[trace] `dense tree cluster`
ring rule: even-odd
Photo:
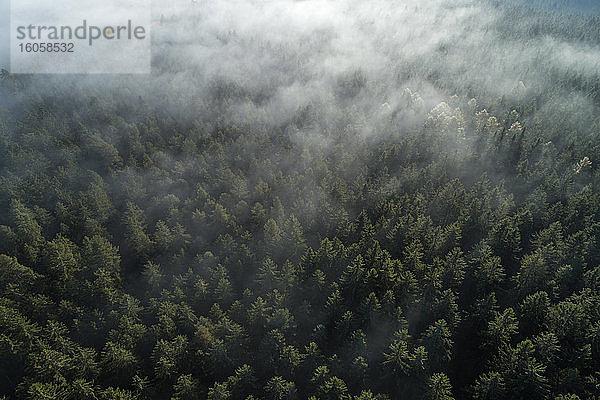
[[[600,174],[600,115],[579,115],[575,105],[554,112],[560,92],[549,92],[546,98],[499,99],[479,105],[470,88],[428,110],[419,94],[406,89],[403,119],[425,117],[407,125],[386,111],[386,103],[368,135],[362,128],[363,116],[350,100],[371,90],[368,76],[358,70],[341,77],[333,100],[347,112],[324,120],[318,106],[301,107],[292,120],[275,127],[250,114],[245,122],[231,116],[231,105],[240,101],[259,104],[268,93],[249,93],[229,82],[215,81],[194,104],[180,104],[187,117],[174,119],[173,112],[132,89],[112,92],[110,88],[43,83],[33,77],[5,75],[0,83],[7,99],[0,122],[0,393],[7,399],[361,399],[599,399],[600,387]],[[577,91],[582,81],[575,77],[559,85]]]

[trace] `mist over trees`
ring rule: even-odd
[[[441,1],[258,1],[173,3],[156,8],[152,76],[32,76],[1,73],[0,91],[0,399],[243,399],[555,399],[600,399],[600,24],[597,16],[561,9],[465,0],[449,3]]]

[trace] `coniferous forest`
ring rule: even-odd
[[[80,76],[22,75],[2,71],[0,85],[0,398],[81,400],[306,399],[600,400],[600,16],[571,8],[493,1],[255,1],[237,2],[195,2],[163,7],[153,33],[153,71],[151,75]]]

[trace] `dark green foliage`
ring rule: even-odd
[[[73,89],[3,72],[0,89],[7,98],[0,125],[0,394],[6,399],[213,399],[328,399],[343,400],[430,399],[597,399],[600,392],[600,149],[598,82],[566,73],[555,78],[561,90],[584,89],[594,112],[587,116],[560,101],[563,92],[554,87],[542,96],[494,99],[484,96],[487,110],[470,98],[478,94],[476,87],[455,88],[431,76],[431,84],[441,92],[456,88],[457,95],[425,112],[423,99],[409,90],[398,94],[415,125],[379,115],[367,135],[359,125],[366,113],[357,105],[378,90],[366,70],[351,69],[332,82],[327,99],[344,111],[331,117],[325,104],[304,104],[288,121],[265,123],[254,106],[271,99],[270,88],[253,91],[236,82],[216,79],[195,98],[152,100],[166,94],[158,83],[136,89],[134,78],[116,92],[91,85]],[[598,34],[573,19],[583,41],[598,41]],[[570,35],[552,21],[538,30]],[[573,118],[582,123],[571,137]]]

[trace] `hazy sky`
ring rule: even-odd
[[[0,68],[8,68],[10,59],[9,58],[9,50],[10,40],[9,36],[10,32],[10,0],[0,0]]]
[[[481,108],[501,97],[517,101],[524,96],[534,97],[546,93],[549,85],[557,85],[556,74],[575,73],[594,80],[600,69],[600,43],[583,41],[551,30],[538,35],[528,34],[549,21],[569,31],[573,18],[567,24],[555,18],[542,19],[507,8],[493,7],[487,2],[476,0],[407,0],[400,2],[389,0],[272,0],[176,0],[167,2],[155,2],[154,17],[166,16],[164,24],[153,28],[153,75],[128,82],[132,91],[138,91],[179,115],[185,116],[195,112],[193,104],[213,95],[215,83],[237,88],[242,95],[228,106],[233,117],[243,121],[249,117],[263,116],[266,121],[278,125],[294,119],[299,110],[311,106],[320,121],[332,121],[351,114],[359,120],[355,122],[366,130],[375,130],[378,121],[392,116],[399,120],[408,120],[405,88],[418,92],[415,103],[422,104],[418,111],[424,114],[455,93],[478,97]],[[568,87],[562,97],[570,104],[579,104],[581,109],[594,109],[593,104],[581,93],[570,93]],[[99,79],[102,87],[123,87],[122,81],[104,76]],[[0,13],[0,18],[7,19],[8,13]],[[7,29],[8,21],[1,25]]]

